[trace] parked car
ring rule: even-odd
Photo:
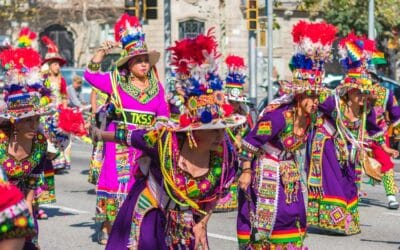
[[[322,82],[324,86],[330,89],[335,89],[340,83],[343,78],[343,75],[337,75],[329,74],[324,77]]]
[[[65,79],[67,83],[67,86],[71,85],[72,83],[73,76],[76,75],[83,77],[84,69],[82,68],[67,67],[63,67],[62,69],[61,67],[61,73],[62,75]],[[82,91],[81,95],[83,100],[87,103],[90,104],[90,97],[92,89],[91,85],[85,80],[83,80],[82,87]]]
[[[257,112],[259,113],[267,106],[269,102],[268,99],[268,95],[262,99],[258,104],[256,108]],[[273,98],[277,98],[279,94],[279,90],[280,86],[278,81],[273,81],[272,84],[272,88]],[[260,86],[258,87],[263,88],[264,88],[267,93],[268,93],[268,83],[267,83]]]

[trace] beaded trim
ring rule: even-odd
[[[159,88],[158,83],[156,79],[152,77],[149,77],[149,87],[142,91],[129,82],[128,83],[128,78],[124,77],[121,76],[119,84],[121,88],[121,89],[141,103],[144,104],[148,103],[151,100],[159,93]]]
[[[87,67],[89,71],[94,73],[99,71],[101,67],[101,64],[99,63],[95,63],[91,61],[90,61]]]
[[[126,137],[126,142],[127,146],[130,146],[131,148],[132,144],[132,139],[131,141],[132,134],[134,130],[128,130]]]
[[[323,197],[322,178],[322,173],[323,169],[322,164],[322,157],[324,150],[325,142],[327,138],[321,130],[323,128],[318,128],[315,136],[313,139],[311,156],[310,167],[308,177],[308,183],[307,181],[308,186],[309,194],[319,198]]]
[[[256,171],[255,183],[254,186],[256,187],[257,193],[256,214],[255,219],[252,224],[256,231],[255,237],[256,241],[263,240],[267,240],[270,236],[273,229],[275,223],[277,210],[279,189],[279,162],[267,158],[263,156],[258,161],[259,166]]]
[[[244,139],[240,142],[242,143],[242,147],[248,151],[249,151],[254,154],[256,154],[259,150],[259,149],[248,142]]]

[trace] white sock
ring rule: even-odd
[[[388,195],[387,197],[389,202],[392,201],[396,202],[397,200],[396,201],[396,196],[392,195]]]

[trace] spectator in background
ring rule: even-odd
[[[72,85],[70,85],[67,89],[69,101],[68,99],[68,105],[69,107],[73,107],[84,108],[82,107],[86,104],[85,103],[81,97],[82,88],[82,84],[83,80],[81,76],[75,75],[74,77],[73,75],[73,80]]]

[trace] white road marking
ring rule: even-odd
[[[395,213],[385,212],[384,214],[395,216],[396,216],[400,217],[400,213]]]
[[[226,236],[212,233],[207,233],[208,236],[214,238],[225,240],[237,242],[237,238],[233,237]]]
[[[44,204],[39,206],[42,208],[54,208],[59,209],[63,211],[77,214],[91,214],[90,212],[76,209],[67,207],[61,206],[50,204]]]
[[[78,214],[91,214],[90,212],[76,209],[62,206],[50,204],[44,204],[39,206],[42,208],[54,208],[59,209],[63,211]],[[208,236],[213,238],[225,240],[230,241],[237,242],[237,238],[223,235],[211,233],[207,233]]]

